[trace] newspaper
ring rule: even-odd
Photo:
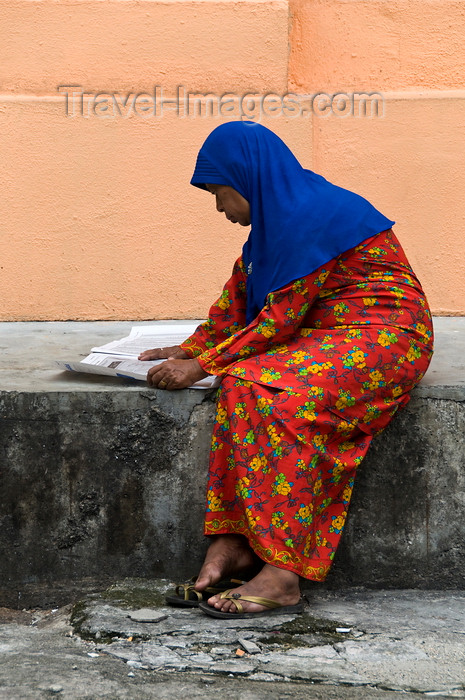
[[[93,348],[90,354],[82,360],[72,361],[55,361],[56,365],[62,369],[70,371],[134,379],[146,382],[147,373],[150,368],[165,361],[161,360],[141,361],[137,359],[140,353],[146,349],[168,347],[180,344],[195,331],[197,324],[187,324],[177,325],[171,327],[167,324],[150,326],[134,326],[127,337]],[[191,388],[200,389],[208,389],[218,386],[220,382],[218,377],[210,375],[195,383]]]

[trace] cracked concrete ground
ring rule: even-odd
[[[23,700],[49,698],[118,699],[199,697],[247,700],[261,699],[312,698],[325,700],[448,697],[465,698],[465,591],[377,591],[357,590],[330,592],[315,588],[305,593],[309,603],[304,615],[225,621],[205,617],[199,610],[165,607],[163,597],[169,585],[166,581],[127,580],[80,602],[54,611],[6,611],[0,615],[0,699]],[[159,621],[146,623],[132,620],[129,615],[142,606],[158,612]]]

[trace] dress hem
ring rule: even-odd
[[[280,550],[276,545],[271,543],[263,545],[250,531],[246,522],[242,519],[234,520],[223,516],[220,521],[218,517],[205,521],[204,534],[208,536],[227,534],[239,534],[245,536],[251,548],[258,557],[268,564],[295,573],[303,578],[319,582],[324,582],[333,563],[331,559],[325,560],[320,559],[316,560],[307,559],[301,555],[288,550]]]

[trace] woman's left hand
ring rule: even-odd
[[[153,367],[148,371],[147,380],[149,386],[165,390],[173,390],[187,388],[208,375],[201,367],[199,363],[196,359],[168,359],[167,361]]]

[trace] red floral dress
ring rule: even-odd
[[[196,357],[206,372],[224,377],[218,393],[208,481],[205,534],[245,534],[253,550],[263,561],[313,580],[324,581],[331,566],[347,516],[356,470],[366,453],[373,436],[387,425],[399,407],[407,403],[411,389],[422,379],[431,358],[433,336],[430,312],[423,292],[392,230],[380,233],[300,279],[268,295],[265,306],[253,322],[245,326],[246,274],[241,258],[236,263],[230,280],[209,312],[209,317],[181,347],[192,357]]]

